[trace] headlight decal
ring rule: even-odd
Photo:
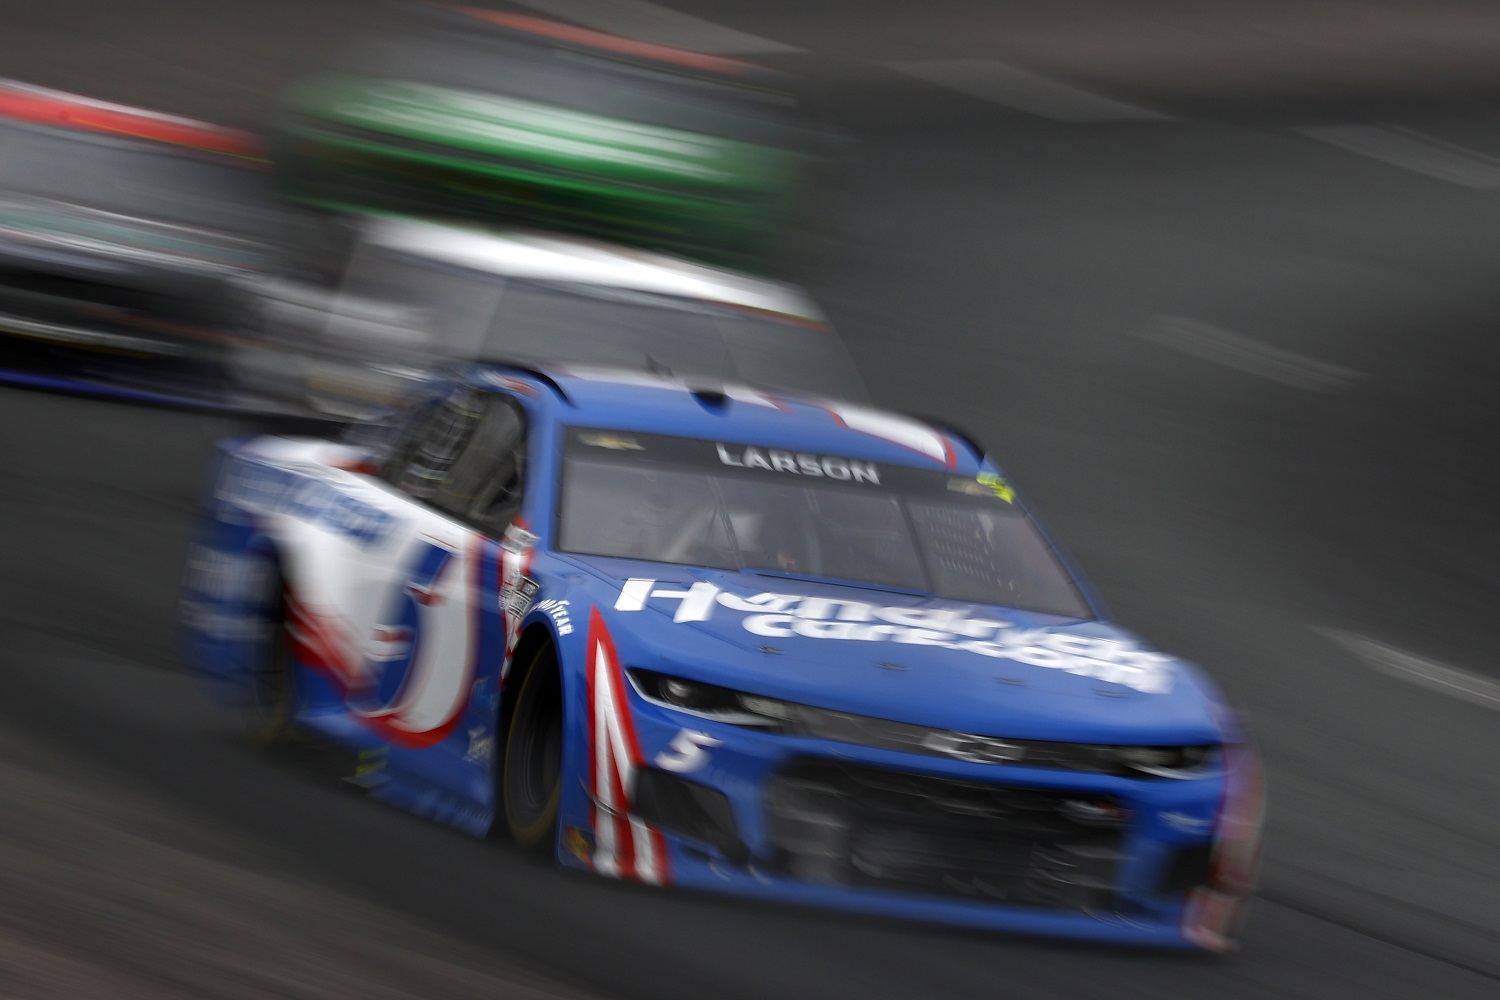
[[[943,757],[974,763],[1006,764],[1124,776],[1166,779],[1193,779],[1211,772],[1219,760],[1217,745],[1154,746],[1123,746],[1013,739],[938,729],[795,703],[634,668],[627,673],[635,689],[646,701],[671,710],[718,722],[784,735],[820,739],[879,749]]]
[[[592,863],[599,874],[660,885],[670,881],[665,846],[661,833],[630,814],[636,773],[642,765],[643,758],[625,695],[625,680],[613,642],[597,607],[591,609],[587,640],[586,699],[588,708],[590,819],[596,842]]]

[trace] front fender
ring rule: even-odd
[[[631,815],[637,775],[646,759],[631,706],[631,688],[605,619],[598,606],[588,606],[585,619],[580,611],[573,634],[560,645],[559,660],[563,672],[566,709],[562,796],[556,857],[560,864],[590,870],[606,876],[661,885],[671,881],[667,848],[662,834]]]

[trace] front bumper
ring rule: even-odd
[[[1248,814],[1242,799],[1253,776],[1258,797],[1258,763],[1248,747],[1228,748],[1217,765],[1189,778],[1132,778],[1001,764],[974,763],[766,733],[665,710],[631,694],[630,711],[641,754],[624,809],[604,810],[589,790],[586,765],[566,790],[557,858],[567,866],[682,887],[880,915],[997,930],[1164,947],[1231,949],[1251,885],[1243,869],[1232,882],[1220,877],[1227,816]],[[655,842],[660,857],[645,868],[597,863],[599,826],[613,818],[636,829],[638,843]],[[1235,828],[1237,858],[1252,858],[1260,828],[1257,822]],[[685,756],[679,749],[686,744],[706,748]]]

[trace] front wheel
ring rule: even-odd
[[[554,649],[548,644],[537,651],[524,676],[507,734],[503,767],[502,798],[507,826],[515,843],[528,850],[543,849],[554,842],[560,803],[564,716],[561,678]]]

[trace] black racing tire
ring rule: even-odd
[[[536,650],[522,679],[506,737],[501,794],[506,824],[513,840],[525,850],[546,851],[555,842],[562,783],[562,753],[564,737],[564,707],[561,678],[554,647],[546,643]]]
[[[279,574],[274,574],[264,620],[264,632],[239,710],[241,725],[247,737],[256,745],[269,746],[290,742],[295,732],[293,720],[297,694],[287,624],[287,594]]]

